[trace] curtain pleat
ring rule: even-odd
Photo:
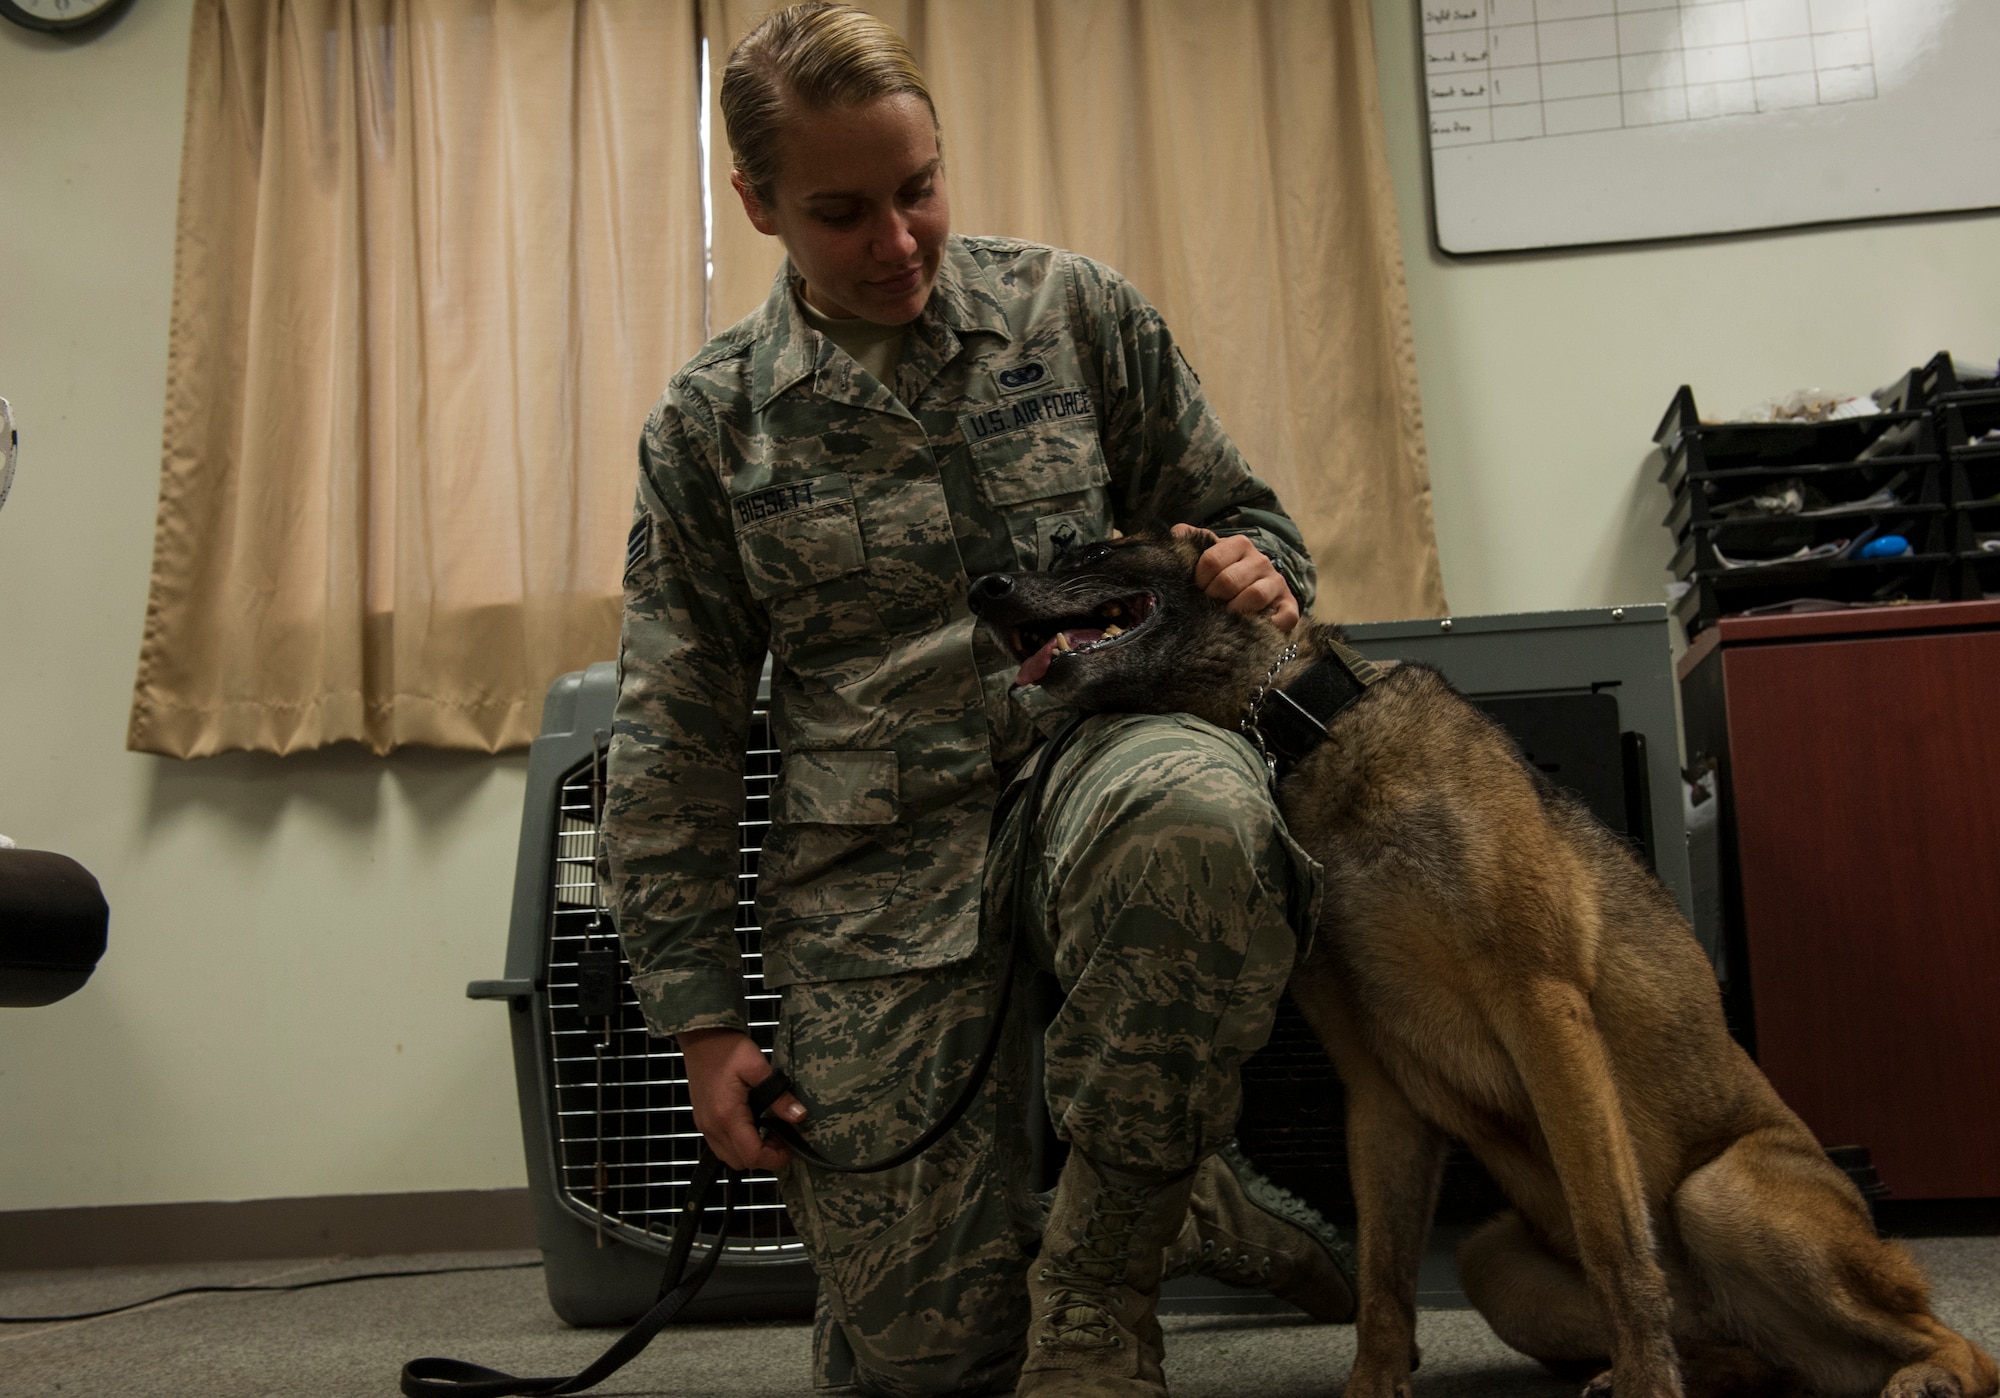
[[[1298,518],[1321,573],[1319,616],[1340,622],[1427,616],[1444,612],[1396,212],[1383,141],[1369,0],[880,0],[866,5],[909,39],[939,107],[955,229],[1009,235],[1070,247],[1119,268],[1160,307],[1236,443]],[[730,186],[719,108],[712,99],[714,242],[710,321],[719,330],[762,304],[783,250],[748,226]],[[701,0],[717,81],[728,50],[770,6],[741,0]]]
[[[550,680],[615,652],[624,542],[634,495],[636,431],[654,397],[704,337],[695,0],[197,0],[193,22],[155,564],[128,739],[131,748],[188,757],[241,748],[286,752],[355,740],[380,753],[407,743],[496,751],[531,741]]]

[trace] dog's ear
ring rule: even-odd
[[[1219,544],[1221,538],[1213,532],[1205,528],[1184,524],[1177,524],[1171,527],[1171,536],[1175,539],[1193,543],[1200,552]]]

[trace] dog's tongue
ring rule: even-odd
[[[1097,629],[1081,629],[1063,633],[1046,643],[1023,663],[1014,682],[1017,687],[1038,684],[1047,671],[1060,640],[1066,635],[1070,649],[1082,648],[1102,639],[1104,631]]]

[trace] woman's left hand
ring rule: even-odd
[[[1266,613],[1281,630],[1291,631],[1300,618],[1300,608],[1287,583],[1270,560],[1245,535],[1215,536],[1208,531],[1188,524],[1175,524],[1171,532],[1177,538],[1209,537],[1217,540],[1202,552],[1196,564],[1195,582],[1210,597],[1224,601],[1233,613]]]

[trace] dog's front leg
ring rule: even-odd
[[[1357,1355],[1343,1398],[1410,1398],[1410,1373],[1416,1366],[1415,1313],[1419,1267],[1436,1202],[1446,1145],[1445,1136],[1422,1118],[1369,1054],[1352,1047],[1334,1056],[1347,1093],[1347,1155],[1358,1221],[1358,1274]]]
[[[1500,1031],[1528,1093],[1569,1208],[1582,1266],[1608,1321],[1612,1337],[1612,1368],[1585,1391],[1600,1394],[1608,1387],[1619,1398],[1681,1398],[1682,1384],[1669,1330],[1671,1300],[1659,1262],[1634,1145],[1620,1102],[1608,1054],[1587,996],[1573,983],[1548,975],[1524,985]]]

